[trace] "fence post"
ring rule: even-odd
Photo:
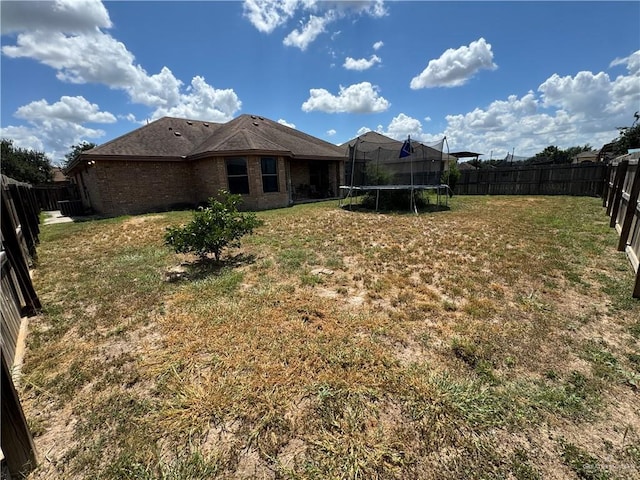
[[[7,366],[6,359],[2,353],[1,364],[1,387],[2,397],[0,418],[1,430],[1,447],[6,460],[9,473],[15,478],[21,478],[36,467],[36,458],[35,449],[32,437],[27,427],[27,423]]]
[[[630,193],[630,195],[622,224],[618,246],[618,251],[624,251],[628,242],[627,241],[631,228],[638,204],[638,199],[640,192],[640,165],[636,172]],[[640,267],[639,265],[638,271],[640,271]]]
[[[617,165],[616,173],[612,195],[612,203],[610,223],[609,227],[615,227],[617,219],[617,216],[620,204],[624,182],[628,165],[628,160],[623,160]]]

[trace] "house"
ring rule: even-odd
[[[66,173],[78,186],[84,207],[105,215],[134,214],[193,206],[203,203],[223,189],[243,196],[243,208],[256,210],[282,207],[310,198],[327,198],[336,196],[344,175],[345,154],[340,147],[260,116],[242,115],[226,123],[218,123],[169,117],[162,118],[97,147],[84,152],[66,169]]]
[[[586,162],[599,162],[599,152],[591,150],[592,151],[585,151],[578,154],[572,157],[571,164],[578,164]]]
[[[52,183],[64,183],[69,181],[69,180],[60,167],[53,167],[51,168],[52,176]]]

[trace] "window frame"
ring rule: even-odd
[[[261,172],[262,185],[263,189],[263,193],[280,193],[278,171],[278,158],[273,156],[265,156],[260,158]],[[273,163],[273,167],[274,173],[264,171],[269,169],[265,169],[265,161],[270,159]],[[268,189],[268,185],[276,188],[274,189]],[[275,185],[272,183],[275,178]],[[270,181],[265,182],[266,178]]]
[[[227,176],[227,183],[230,193],[235,194],[247,195],[250,194],[249,171],[247,158],[242,156],[235,157],[225,157],[225,164]],[[234,167],[240,167],[240,165],[231,165],[231,171],[230,168],[230,163],[240,161],[241,159],[244,163],[244,173],[231,173]],[[245,188],[240,188],[241,192],[237,188],[241,181],[241,187],[247,187]]]

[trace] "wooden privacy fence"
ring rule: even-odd
[[[475,170],[463,170],[455,188],[455,193],[462,195],[566,195],[593,196],[601,196],[603,188],[603,182],[606,171],[606,165],[599,163],[588,163],[584,164],[540,165],[529,165],[492,168],[486,168]]]
[[[14,365],[20,330],[23,325],[23,318],[34,314],[42,307],[31,281],[29,267],[35,261],[39,232],[39,210],[36,198],[30,185],[13,181],[3,175],[0,191],[1,195],[1,228],[0,261],[1,274],[0,307],[0,326],[1,388],[0,392],[1,414],[1,435],[0,447],[4,458],[1,464],[8,469],[9,474],[17,477],[30,471],[35,465],[35,449],[12,379],[11,373]]]
[[[40,209],[48,211],[60,210],[58,202],[79,200],[80,198],[77,185],[71,182],[61,182],[59,183],[38,185],[33,187],[33,191],[36,197]]]
[[[618,246],[618,251],[625,251],[636,273],[633,297],[640,298],[640,206],[639,198],[640,190],[640,169],[639,164],[640,152],[620,157],[609,166],[605,183],[605,190],[603,196],[603,204],[610,219],[610,226],[615,227],[620,235]]]

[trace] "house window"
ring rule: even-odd
[[[249,185],[246,159],[242,157],[234,157],[232,158],[227,158],[226,162],[229,190],[233,194],[249,194]]]
[[[261,157],[262,178],[263,190],[265,193],[272,192],[278,192],[278,184],[277,163],[277,159],[273,157]]]

